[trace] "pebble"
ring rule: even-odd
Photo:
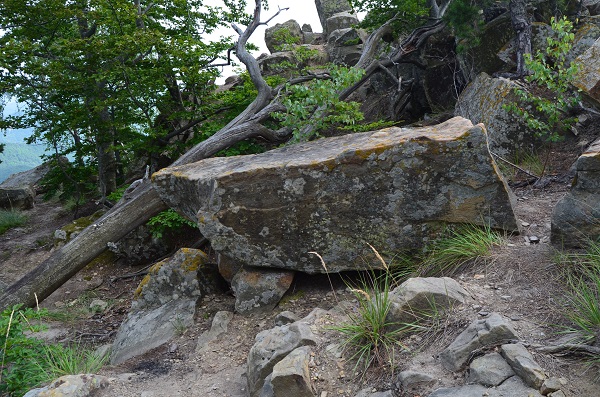
[[[521,225],[524,227],[529,227],[530,225],[530,223],[526,222],[521,222]]]
[[[530,243],[534,244],[538,244],[540,241],[540,239],[536,236],[529,236],[528,238]]]

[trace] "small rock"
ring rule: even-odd
[[[32,390],[26,393],[23,397],[57,396],[62,396],[85,397],[94,394],[97,389],[103,389],[109,387],[109,381],[107,377],[91,374],[82,374],[78,375],[69,375],[63,376],[55,380],[48,386]]]
[[[562,380],[557,378],[553,377],[545,380],[540,388],[540,392],[544,395],[549,395],[547,394],[553,393],[563,388],[566,384],[560,381]]]
[[[537,244],[541,241],[540,240],[537,236],[533,235],[534,236],[529,236],[529,242],[532,244]]]
[[[299,397],[313,397],[308,364],[310,356],[310,347],[304,346],[296,349],[291,352],[274,366],[270,381],[274,397],[286,397],[290,396]]]
[[[563,391],[559,390],[555,392],[549,394],[548,397],[566,397],[565,393]]]
[[[515,375],[515,373],[507,362],[502,357],[499,353],[491,353],[484,356],[476,358],[470,365],[467,378],[467,382],[481,384],[487,386],[496,386],[500,384],[510,377]]]
[[[528,227],[531,225],[527,222],[521,222],[521,225],[524,227]]]
[[[501,354],[506,360],[517,374],[521,377],[526,384],[534,388],[539,389],[542,385],[546,377],[543,370],[535,360],[529,351],[521,344],[514,343],[512,344],[506,344],[501,346]]]
[[[100,299],[95,299],[90,303],[89,307],[90,311],[96,313],[100,312],[104,312],[108,306],[108,303]]]
[[[299,320],[300,319],[297,315],[290,311],[285,311],[280,313],[276,316],[274,321],[276,326],[279,326],[292,323]]]
[[[428,384],[435,383],[436,379],[432,376],[428,374],[420,372],[407,370],[409,371],[404,371],[400,372],[398,376],[398,380],[401,385],[403,389],[408,389],[413,387],[418,384],[424,384],[422,383]]]

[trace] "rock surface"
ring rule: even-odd
[[[353,10],[348,0],[315,0],[316,9],[324,32],[327,24],[327,20],[335,14],[342,12],[348,12]]]
[[[583,54],[577,57],[576,61],[580,66],[576,74],[574,85],[581,90],[587,97],[596,102],[596,105],[600,105],[600,38],[595,41],[593,45],[586,50]]]
[[[250,314],[260,312],[268,312],[274,309],[282,297],[289,288],[294,278],[294,272],[286,270],[251,268],[245,267],[238,272],[233,278],[231,285],[233,291],[236,297],[235,309],[237,313],[244,314]]]
[[[109,379],[103,376],[92,374],[82,374],[78,375],[69,375],[63,376],[55,380],[48,386],[42,388],[34,389],[25,394],[24,397],[84,397],[93,396],[97,390],[109,388]]]
[[[417,129],[388,128],[384,130],[325,139],[278,149],[260,155],[214,158],[184,166],[165,169],[154,174],[153,181],[162,198],[172,207],[181,211],[191,218],[197,217],[201,233],[210,240],[215,250],[245,265],[295,270],[311,273],[335,272],[366,268],[363,258],[373,254],[365,241],[380,250],[393,252],[420,247],[441,230],[446,222],[490,223],[491,227],[513,231],[518,229],[511,203],[511,195],[489,154],[483,125],[473,126],[468,120],[458,117],[438,125]],[[322,254],[327,270],[320,261],[311,251]]]
[[[526,122],[518,116],[505,110],[502,106],[518,101],[513,89],[519,86],[514,82],[504,78],[493,78],[485,73],[480,73],[475,80],[468,85],[460,95],[455,108],[455,115],[464,117],[475,123],[483,123],[488,133],[488,138],[491,152],[504,157],[512,155],[520,151],[530,152],[541,144],[534,136],[533,132],[527,126]]]
[[[585,247],[590,240],[596,240],[600,235],[600,139],[597,139],[575,163],[576,175],[571,189],[554,207],[551,220],[551,242],[558,247]]]
[[[408,323],[414,321],[415,318],[419,318],[422,314],[434,311],[441,313],[453,306],[465,303],[465,301],[471,299],[469,293],[462,288],[454,279],[448,277],[438,278],[431,277],[427,278],[418,277],[408,279],[389,293],[390,305],[390,309],[386,320],[391,323]]]
[[[501,354],[519,377],[521,377],[525,383],[531,387],[538,389],[541,387],[546,377],[544,371],[525,347],[522,344],[515,343],[511,344],[506,344],[501,346]]]
[[[149,273],[142,281],[135,294],[136,298],[132,304],[132,308],[126,319],[121,325],[115,338],[111,356],[111,364],[117,364],[144,353],[165,343],[173,337],[177,332],[181,332],[193,324],[197,301],[208,292],[214,291],[215,287],[210,277],[205,278],[204,266],[208,259],[205,253],[199,250],[189,249],[181,249],[174,256],[159,263],[150,268]]]
[[[255,397],[259,396],[263,388],[266,378],[271,375],[276,364],[282,360],[291,352],[299,347],[317,344],[315,338],[309,326],[303,322],[299,321],[291,324],[277,327],[260,332],[256,337],[256,342],[249,351],[247,363],[247,377],[250,396]]]
[[[311,348],[307,346],[303,346],[295,349],[273,367],[273,371],[270,377],[270,387],[273,397],[313,397],[314,395],[310,377],[309,366]],[[263,394],[261,397],[268,397]]]
[[[303,34],[300,26],[297,21],[292,19],[283,23],[275,25],[266,29],[265,34],[265,43],[270,52],[273,53],[281,51],[283,46],[303,43]]]
[[[497,313],[491,313],[488,318],[474,321],[444,350],[440,354],[441,363],[444,368],[450,371],[458,371],[468,362],[469,358],[474,351],[478,349],[506,343],[517,338],[516,334],[511,324],[503,317]]]
[[[467,383],[476,383],[488,386],[496,386],[500,384],[510,377],[515,375],[514,371],[511,367],[502,357],[499,353],[494,352],[477,358],[470,364],[467,379]]]

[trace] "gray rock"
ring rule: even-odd
[[[542,395],[536,390],[526,386],[519,377],[513,376],[502,383],[500,386],[492,388],[487,388],[481,385],[468,385],[460,387],[438,389],[428,396],[430,397],[480,397],[484,396],[489,397],[542,397]]]
[[[180,299],[174,300],[159,307],[130,313],[120,327],[116,336],[111,355],[111,364],[116,365],[147,352],[162,345],[170,340],[178,333],[193,325],[196,306],[196,299]]]
[[[283,270],[245,267],[238,272],[234,277],[231,283],[231,287],[236,297],[235,308],[236,312],[242,314],[248,314],[260,312],[267,312],[273,310],[285,293],[290,287],[294,277],[294,272],[287,270]]]
[[[527,386],[519,376],[513,376],[505,381],[500,385],[496,388],[488,389],[489,397],[509,397],[517,396],[538,397],[542,397],[538,390]]]
[[[205,264],[209,258],[202,251],[184,248],[179,250],[174,256],[156,264],[149,269],[149,274],[143,279],[135,293],[131,311],[117,332],[111,356],[111,364],[118,364],[128,359],[144,353],[165,343],[178,333],[183,332],[193,324],[197,301],[206,294],[217,290],[213,280],[205,276],[210,273]]]
[[[541,394],[546,395],[560,390],[567,385],[567,381],[563,378],[559,378],[551,377],[552,378],[545,379],[540,389]]]
[[[570,191],[558,202],[552,212],[551,225],[551,242],[560,247],[585,247],[590,240],[595,240],[600,237],[600,139],[597,139],[575,163],[576,175]]]
[[[515,343],[511,344],[505,344],[501,346],[501,354],[519,377],[521,377],[526,384],[536,389],[540,388],[546,378],[546,376],[543,370],[526,348],[522,344]]]
[[[542,143],[540,139],[535,137],[534,133],[522,118],[504,109],[503,105],[519,102],[514,90],[519,85],[513,81],[502,78],[493,78],[485,73],[480,73],[477,78],[466,87],[460,95],[455,108],[455,115],[464,117],[475,123],[483,123],[486,127],[491,152],[504,157],[510,157],[519,151],[530,151]]]
[[[203,352],[207,349],[209,344],[213,341],[217,340],[219,337],[227,332],[229,323],[233,317],[233,313],[226,311],[220,311],[215,314],[212,322],[210,330],[204,332],[199,336],[196,347],[196,352],[199,353]]]
[[[266,29],[265,34],[265,43],[270,52],[274,53],[282,51],[290,51],[292,45],[296,45],[303,44],[303,34],[300,26],[297,21],[292,19],[283,23],[275,25]],[[290,43],[286,41],[290,39]]]
[[[275,317],[274,321],[276,326],[287,325],[285,324],[290,324],[299,320],[301,319],[298,316],[292,312],[288,311],[285,311],[280,313]]]
[[[326,20],[326,25],[325,32],[328,39],[332,32],[337,30],[351,28],[359,23],[357,16],[349,12],[345,11],[333,15]]]
[[[501,344],[513,340],[517,339],[516,333],[509,321],[497,313],[491,313],[488,318],[474,321],[444,350],[440,354],[441,363],[444,368],[450,371],[457,371],[463,367],[467,362],[473,351],[483,348]]]
[[[293,51],[287,51],[279,52],[269,55],[264,54],[257,59],[262,72],[267,75],[279,74],[289,69],[289,64],[293,65],[298,69],[315,66],[322,65],[329,62],[329,56],[323,45],[317,45],[308,44],[300,46],[311,52],[309,56],[300,60],[296,57]]]
[[[472,383],[477,383],[486,386],[497,386],[510,377],[515,375],[515,373],[509,364],[504,360],[500,354],[494,352],[475,359],[473,361],[470,365],[467,377],[467,382]]]
[[[312,345],[316,345],[316,340],[309,326],[305,323],[301,321],[292,324],[277,327],[267,330],[261,332],[256,336],[254,344],[250,350],[247,361],[247,378],[250,396],[255,397],[260,395],[266,378],[272,373],[274,366],[288,355],[292,351],[299,347]]]
[[[416,129],[388,128],[380,131],[353,134],[285,147],[257,155],[213,158],[182,166],[163,169],[153,175],[153,182],[164,201],[190,218],[197,217],[201,233],[211,241],[213,249],[245,265],[295,270],[313,274],[363,269],[374,264],[365,264],[364,257],[373,257],[365,239],[384,253],[421,247],[441,230],[446,222],[487,223],[492,227],[514,231],[518,229],[508,188],[498,174],[488,151],[484,126],[474,126],[467,120],[457,117],[438,125]],[[327,267],[323,267],[321,261],[311,251],[321,253]]]
[[[429,397],[481,397],[486,395],[487,389],[486,387],[479,385],[468,385],[460,387],[444,388],[438,389],[429,395]]]
[[[314,397],[313,389],[311,384],[309,368],[310,352],[310,347],[304,346],[295,349],[291,352],[274,366],[270,381],[274,397],[287,397],[291,396],[298,397]]]
[[[15,187],[4,187],[0,186],[0,209],[9,210],[24,210],[33,208],[35,193],[29,186]]]
[[[332,63],[350,66],[356,65],[362,53],[362,40],[357,30],[352,28],[336,29],[330,34],[327,45],[327,53]]]
[[[437,381],[434,377],[426,373],[419,372],[415,371],[407,370],[408,371],[403,371],[398,374],[398,380],[403,389],[408,389],[412,388],[417,385],[424,384],[433,384]]]
[[[428,313],[435,311],[441,313],[453,306],[463,304],[466,300],[471,299],[469,293],[462,288],[454,279],[448,277],[438,278],[431,277],[427,278],[416,277],[408,279],[389,293],[389,297],[391,304],[387,319],[388,323],[399,323],[399,327],[403,323],[411,322]]]
[[[89,308],[91,312],[104,312],[108,306],[108,304],[106,301],[99,299],[95,299],[90,303]]]
[[[373,389],[371,387],[363,389],[356,394],[355,397],[393,397],[394,395],[393,391],[390,390],[378,392],[373,392]]]
[[[96,395],[97,390],[109,387],[109,379],[103,376],[92,374],[82,374],[78,375],[69,375],[63,376],[55,380],[48,386],[31,390],[24,395],[24,397],[43,397],[47,396],[74,397],[86,397]]]
[[[579,68],[576,74],[573,84],[583,92],[588,98],[592,100],[598,105],[600,105],[600,38],[595,41],[593,45],[586,50],[583,54],[576,58]]]
[[[546,397],[566,397],[565,393],[561,390],[555,392],[548,394],[548,396]]]
[[[348,11],[352,11],[352,8],[348,0],[315,0],[316,7],[323,30],[324,32],[326,29],[326,21],[335,14],[342,12]]]
[[[600,0],[583,0],[583,7],[585,7],[589,12],[591,16],[600,15]]]

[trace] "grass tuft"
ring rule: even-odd
[[[20,226],[26,223],[27,217],[21,213],[17,211],[11,210],[0,210],[0,235],[3,234],[10,229],[16,227]]]
[[[489,226],[479,226],[468,224],[447,229],[446,236],[434,242],[429,249],[429,253],[419,266],[418,273],[424,276],[449,275],[454,274],[467,263],[488,256],[492,247],[503,243],[503,236]]]

